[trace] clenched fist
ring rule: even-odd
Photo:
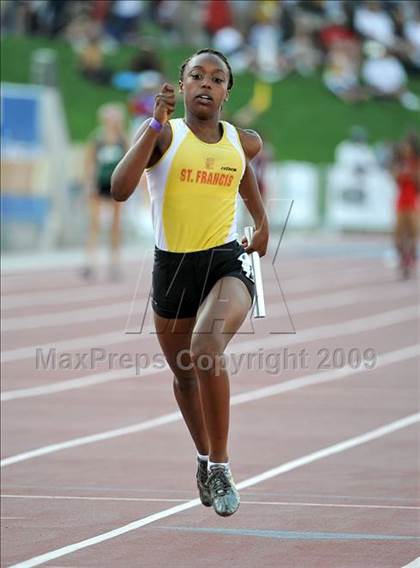
[[[160,92],[155,96],[155,102],[153,115],[155,119],[159,121],[161,124],[165,124],[169,119],[174,111],[176,102],[175,97],[175,90],[173,86],[167,83],[165,83],[162,87]]]

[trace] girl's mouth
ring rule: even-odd
[[[195,100],[199,101],[202,104],[208,105],[212,103],[213,101],[212,97],[211,96],[202,94],[195,97]]]

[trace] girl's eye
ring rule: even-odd
[[[193,79],[200,79],[200,75],[196,73],[192,73],[191,76]]]
[[[223,83],[223,79],[219,78],[216,77],[215,79],[214,77],[214,81],[218,84],[219,84]]]

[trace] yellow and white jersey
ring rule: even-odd
[[[181,118],[169,120],[172,131],[172,141],[168,149],[155,165],[146,169],[146,174],[151,201],[155,243],[159,249],[174,252],[190,252],[208,249],[228,242],[237,238],[236,216],[237,210],[238,188],[246,167],[246,160],[236,128],[228,122],[222,121],[223,135],[218,143],[206,143],[197,138]]]

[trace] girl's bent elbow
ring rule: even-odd
[[[120,202],[126,201],[128,197],[127,193],[122,191],[115,183],[111,183],[111,187],[110,192],[112,197],[115,201]]]

